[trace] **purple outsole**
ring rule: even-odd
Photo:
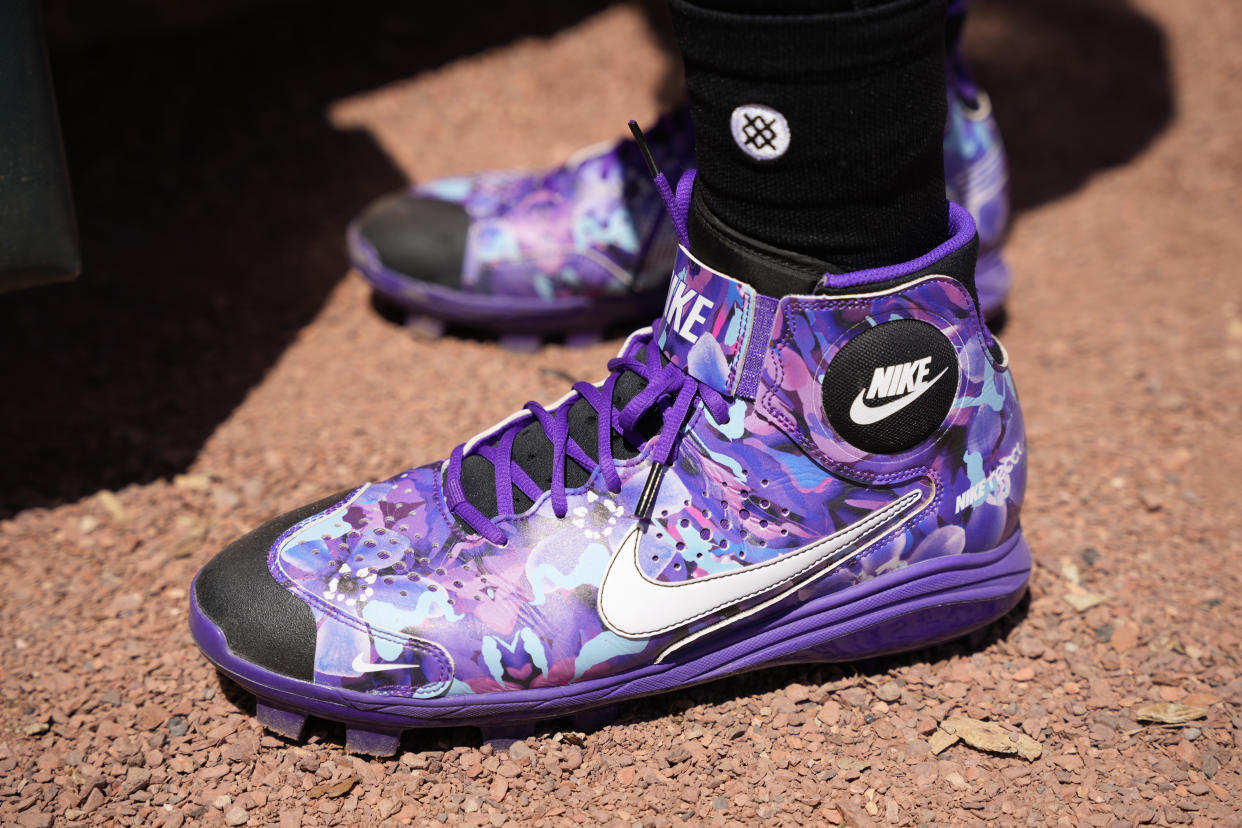
[[[422,699],[359,693],[274,674],[231,653],[221,630],[200,611],[192,585],[190,626],[198,646],[220,671],[257,696],[259,720],[275,731],[296,738],[307,715],[346,724],[348,749],[364,753],[389,754],[397,748],[403,730],[430,727],[478,726],[500,738],[533,731],[533,722],[589,711],[622,701],[677,689],[752,670],[782,664],[855,660],[924,647],[964,635],[1006,614],[1026,591],[1031,565],[1030,551],[1019,531],[992,551],[925,560],[833,594],[808,601],[781,615],[746,625],[735,633],[678,652],[666,662],[619,675],[557,687]]]

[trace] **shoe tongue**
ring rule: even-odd
[[[513,443],[511,459],[519,465],[544,492],[550,489],[553,470],[553,455],[552,444],[537,421],[532,421],[519,431]],[[489,518],[497,517],[498,509],[494,466],[490,460],[478,454],[471,454],[462,459],[461,482],[467,500]],[[571,403],[568,420],[569,435],[593,460],[598,461],[598,413],[586,399],[578,398]],[[646,380],[633,371],[623,371],[613,386],[612,404],[615,409],[622,409],[646,387]],[[592,470],[584,468],[570,457],[565,458],[565,485],[571,490],[587,483]],[[611,449],[614,459],[628,459],[638,455],[639,447],[632,444],[623,436],[613,431]],[[662,422],[657,415],[640,420],[637,429],[645,439],[655,435]],[[513,495],[515,512],[521,514],[533,504],[530,498],[514,486]],[[637,360],[645,359],[645,348],[637,353]]]

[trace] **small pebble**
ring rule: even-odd
[[[899,685],[893,681],[882,683],[876,690],[876,697],[882,701],[889,702],[894,702],[901,698],[901,689]]]

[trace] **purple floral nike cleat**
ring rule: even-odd
[[[351,260],[379,295],[405,310],[410,325],[438,334],[447,322],[496,331],[518,348],[536,344],[542,336],[562,334],[573,340],[592,341],[611,323],[647,320],[659,310],[677,247],[634,140],[585,149],[560,167],[538,173],[494,172],[430,182],[377,201],[349,227],[348,238]],[[980,234],[980,256],[976,282],[983,312],[990,320],[1002,311],[1012,277],[1000,251],[1009,220],[1008,179],[1005,154],[988,96],[971,81],[955,45],[948,66],[948,109],[944,145],[948,197],[973,212]],[[687,109],[663,118],[646,136],[656,159],[672,180],[693,165],[693,135]]]
[[[409,324],[439,334],[445,322],[496,331],[512,344],[524,345],[550,334],[563,334],[572,339],[593,341],[611,324],[649,319],[659,311],[677,244],[635,141],[629,139],[585,148],[559,167],[536,173],[502,171],[433,181],[377,201],[349,226],[348,239],[351,260],[380,296],[409,312]],[[693,159],[692,134],[688,109],[661,118],[647,134],[656,159],[669,175],[678,176]]]
[[[581,724],[606,720],[614,704],[772,665],[851,660],[918,648],[963,635],[1009,612],[1026,590],[1032,560],[1018,521],[1027,475],[1023,421],[1006,354],[984,326],[972,277],[979,241],[969,212],[951,205],[951,239],[918,259],[888,268],[822,276],[810,294],[772,298],[696,259],[685,228],[693,175],[687,174],[676,198],[663,187],[680,241],[663,313],[652,326],[631,335],[599,384],[581,382],[551,409],[535,403],[436,461],[285,514],[229,546],[197,574],[191,593],[191,628],[199,647],[219,669],[257,697],[259,719],[274,731],[297,738],[308,715],[344,723],[350,750],[392,754],[406,729],[466,725],[483,728],[485,738],[520,738],[541,720],[573,714]]]

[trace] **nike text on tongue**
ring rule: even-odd
[[[682,338],[691,343],[696,342],[700,335],[699,327],[707,320],[707,313],[714,305],[713,301],[699,294],[683,282],[676,280],[667,297],[664,313],[665,323]]]

